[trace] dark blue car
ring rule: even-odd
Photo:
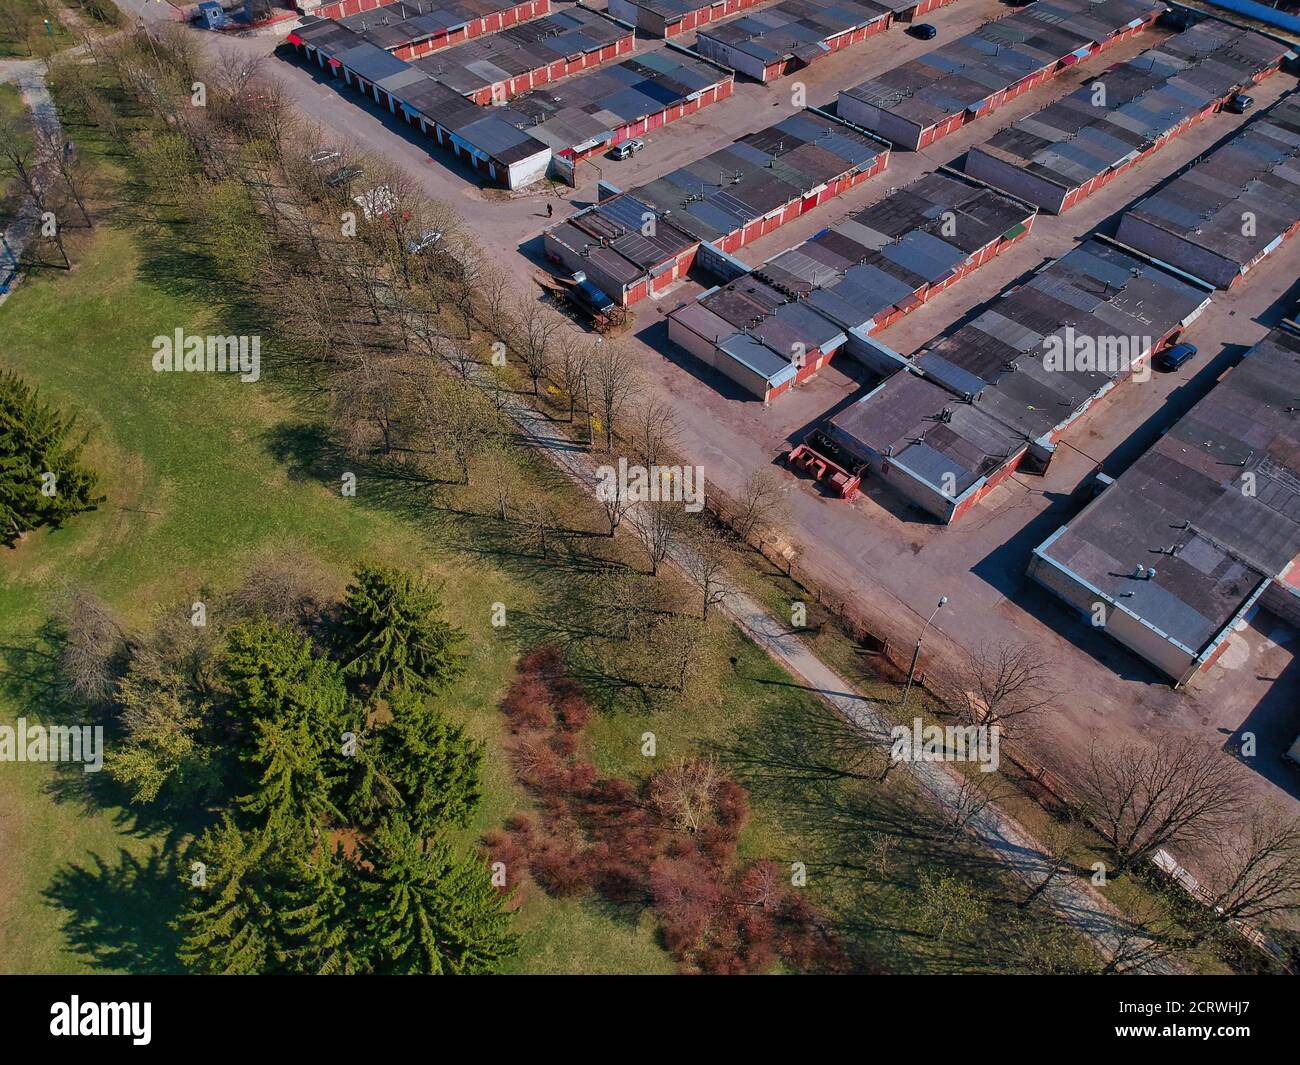
[[[1197,354],[1197,347],[1191,344],[1181,343],[1165,349],[1156,355],[1155,361],[1158,368],[1166,372],[1171,372],[1175,371]]]

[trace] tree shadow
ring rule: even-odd
[[[181,973],[183,969],[176,956],[179,938],[170,925],[184,906],[184,885],[172,861],[155,847],[143,860],[121,849],[113,866],[97,855],[92,856],[90,866],[72,864],[58,871],[42,894],[47,904],[61,912],[63,934],[70,949],[95,970],[158,974]]]

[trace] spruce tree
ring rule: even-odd
[[[240,800],[242,808],[282,827],[301,825],[318,834],[323,822],[342,820],[333,796],[348,767],[343,750],[345,732],[360,732],[361,712],[348,695],[337,665],[327,658],[314,658],[309,638],[264,620],[237,627],[230,633],[226,664],[227,678],[238,712],[251,726],[242,758],[256,774],[251,791]]]
[[[80,463],[85,441],[67,442],[76,420],[41,402],[34,390],[10,371],[0,374],[0,542],[10,545],[28,532],[44,526],[57,528],[74,515],[94,509],[107,497],[94,495],[97,476]]]
[[[457,648],[465,636],[439,617],[443,605],[424,579],[390,568],[362,567],[348,587],[342,617],[347,672],[358,676],[382,695],[401,689],[435,691],[464,673],[464,660]]]
[[[465,826],[481,803],[480,775],[483,757],[482,745],[468,738],[461,727],[452,723],[437,709],[426,705],[424,698],[416,692],[398,693],[390,705],[393,720],[380,733],[381,760],[386,778],[392,781],[401,798],[404,814],[417,836],[432,836],[444,825]]]
[[[296,863],[292,880],[278,901],[278,913],[284,941],[277,957],[285,969],[296,974],[313,975],[349,975],[364,971],[362,961],[357,957],[358,932],[351,902],[352,887],[357,875],[357,867],[345,854],[340,843],[335,849],[320,845]]]
[[[277,887],[274,872],[277,849],[266,832],[243,832],[227,814],[221,823],[210,828],[192,848],[192,859],[201,863],[202,883],[189,882],[190,910],[177,921],[183,937],[177,956],[190,972],[205,975],[252,975],[271,971],[278,947],[280,921],[277,912]],[[198,875],[192,863],[185,873],[190,877]]]
[[[501,895],[491,884],[488,870],[479,856],[458,857],[443,839],[422,842],[407,822],[395,816],[387,820],[361,842],[361,882],[358,894],[358,908],[369,965],[373,972],[392,975],[443,974],[453,975],[491,973],[517,949],[517,938],[511,931]]]

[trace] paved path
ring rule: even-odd
[[[61,127],[55,106],[46,86],[43,64],[38,60],[0,60],[0,82],[16,82],[37,131],[59,133]],[[20,207],[15,218],[0,237],[0,305],[5,301],[19,279],[18,263],[39,222],[35,202],[29,197]]]

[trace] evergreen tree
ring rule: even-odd
[[[382,695],[404,688],[434,692],[464,673],[463,657],[456,649],[465,635],[438,617],[443,605],[425,580],[394,569],[365,567],[356,572],[343,605],[343,627],[346,639],[347,671],[360,677]]]
[[[404,815],[418,837],[432,836],[444,825],[465,826],[481,802],[480,774],[483,757],[482,745],[466,737],[462,728],[450,722],[435,708],[427,706],[423,697],[415,692],[401,692],[391,702],[392,721],[381,731],[378,739],[385,775],[394,785],[401,799]]]
[[[11,372],[0,373],[0,542],[10,545],[27,532],[45,526],[57,528],[73,515],[94,509],[107,497],[94,495],[97,476],[80,464],[84,440],[70,445],[67,440],[76,420],[39,401],[36,392]]]
[[[361,843],[361,882],[358,894],[359,914],[371,971],[395,975],[490,973],[517,949],[517,938],[509,929],[509,914],[503,910],[501,894],[491,885],[488,871],[478,856],[458,857],[444,840],[428,841],[425,846],[404,820],[392,816]]]
[[[192,849],[192,857],[202,864],[203,883],[190,885],[190,910],[178,920],[178,928],[184,936],[177,955],[190,972],[206,975],[251,975],[271,971],[280,935],[274,870],[276,849],[268,832],[242,832],[227,814],[220,824],[209,829]],[[196,875],[190,868],[185,871],[188,876]]]
[[[308,975],[350,975],[363,971],[363,963],[357,956],[358,932],[351,904],[352,885],[358,869],[339,846],[334,849],[322,846],[297,862],[293,879],[280,900],[278,910],[284,941],[278,960],[291,972]]]
[[[337,664],[328,659],[313,657],[310,639],[262,619],[232,630],[225,667],[234,702],[253,727],[243,758],[258,774],[252,791],[240,800],[244,809],[280,826],[303,825],[318,833],[322,822],[342,819],[332,796],[347,767],[343,749],[344,733],[359,731],[361,714],[349,697]]]

